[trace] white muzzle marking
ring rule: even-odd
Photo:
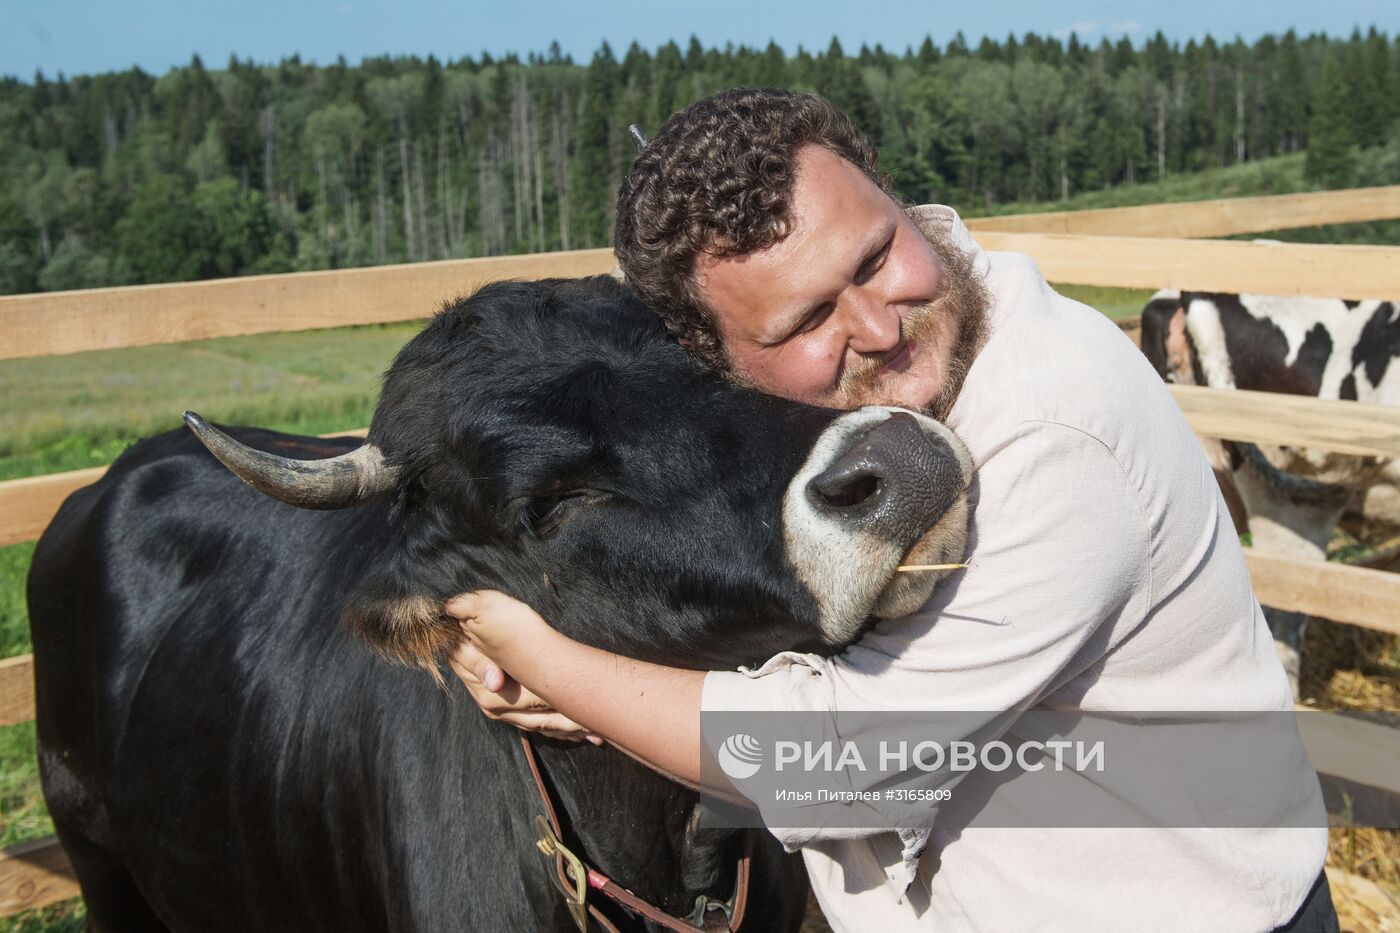
[[[897,618],[917,610],[928,599],[937,583],[953,571],[899,574],[894,569],[902,563],[936,564],[960,561],[966,544],[968,516],[967,491],[973,471],[971,458],[963,444],[949,428],[932,418],[902,409],[870,405],[840,417],[827,428],[788,487],[783,506],[784,534],[789,561],[818,603],[823,637],[830,645],[844,645],[856,637],[870,616]],[[848,451],[855,441],[897,412],[912,414],[925,434],[946,444],[959,463],[963,483],[954,501],[910,550],[891,542],[880,535],[842,522],[839,516],[816,508],[808,494],[809,484]]]

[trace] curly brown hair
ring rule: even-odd
[[[790,198],[798,150],[813,143],[850,162],[888,193],[889,185],[877,168],[877,151],[842,111],[822,97],[767,87],[745,87],[723,91],[703,99],[672,115],[638,156],[619,191],[614,241],[616,255],[628,282],[664,321],[671,334],[686,343],[701,362],[723,373],[731,369],[712,312],[698,294],[694,274],[696,259],[703,253],[719,257],[739,255],[773,245],[788,235],[791,218]]]

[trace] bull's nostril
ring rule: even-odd
[[[821,502],[832,508],[848,508],[858,506],[879,494],[882,483],[881,478],[873,473],[861,472],[854,474],[820,478],[812,485]]]

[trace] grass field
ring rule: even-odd
[[[960,209],[969,217],[1084,210],[1187,201],[1297,193],[1317,189],[1303,178],[1304,155],[1298,154],[1284,156],[1189,174],[1173,174],[1160,181],[1146,181],[1135,185],[1079,192],[1064,200],[1028,202],[1009,202],[989,207],[970,205]]]
[[[367,426],[377,396],[379,376],[419,324],[388,325],[241,337],[26,360],[0,361],[0,394],[9,402],[0,412],[0,480],[107,464],[137,438],[180,426],[180,413],[188,408],[224,423],[253,423],[285,431],[314,434]],[[1394,642],[1343,627],[1325,626],[1311,632],[1305,687],[1321,706],[1395,706],[1400,700],[1400,654]],[[998,212],[1071,209],[1300,190],[1301,156],[1121,190],[1084,194],[1064,204],[1008,205]],[[45,836],[53,832],[38,789],[33,723],[0,729],[0,845]],[[23,582],[35,545],[26,543],[0,548],[0,657],[30,650]],[[82,929],[81,904],[71,902],[0,921],[0,931],[74,931]],[[1059,290],[1118,319],[1140,311],[1150,291],[1064,286]],[[1317,242],[1400,242],[1400,222],[1288,232],[1287,238]],[[1400,885],[1400,866],[1390,866],[1389,884]]]
[[[1322,189],[1304,177],[1305,154],[1297,153],[1192,173],[1172,174],[1161,180],[1145,181],[1136,185],[1078,192],[1065,200],[1033,202],[1009,202],[993,206],[955,205],[967,217],[1082,210],[1201,200],[1300,193]],[[1400,184],[1400,131],[1384,144],[1357,150],[1356,184],[1361,187]]]
[[[396,352],[422,325],[410,323],[226,338],[41,358],[0,361],[0,392],[9,402],[0,413],[0,480],[106,464],[135,439],[179,426],[181,411],[191,409],[220,422],[257,423],[283,430],[318,433],[366,426],[377,396],[379,379]]]

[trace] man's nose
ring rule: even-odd
[[[901,322],[898,310],[876,295],[864,290],[855,290],[848,303],[848,344],[851,350],[864,354],[870,354],[887,352],[897,346],[901,335]]]

